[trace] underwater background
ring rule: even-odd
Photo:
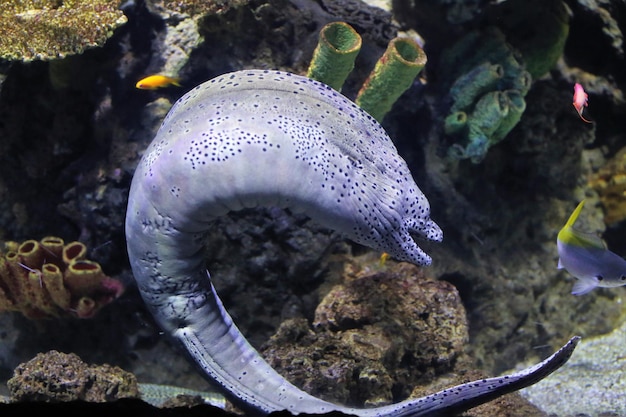
[[[221,298],[240,329],[273,367],[296,385],[326,400],[357,406],[386,404],[473,379],[496,375],[545,358],[575,334],[583,338],[569,365],[534,387],[469,411],[463,415],[626,415],[626,380],[623,376],[624,288],[598,288],[580,297],[570,294],[576,278],[557,267],[556,236],[580,200],[587,200],[576,227],[602,237],[613,253],[626,254],[626,122],[624,41],[626,6],[625,0],[377,1],[333,0],[129,0],[125,1],[7,0],[0,5],[0,234],[6,266],[19,247],[42,260],[56,250],[81,261],[79,268],[70,259],[56,267],[67,278],[54,307],[19,302],[23,288],[10,279],[42,279],[27,265],[0,269],[0,394],[19,401],[48,400],[19,392],[25,382],[13,378],[16,367],[42,353],[54,351],[47,373],[61,372],[58,353],[75,353],[84,363],[118,367],[111,378],[121,396],[136,396],[136,383],[167,385],[207,392],[215,391],[167,340],[145,308],[133,280],[126,251],[124,223],[129,186],[137,164],[174,101],[197,85],[227,72],[256,68],[306,74],[322,27],[334,20],[349,23],[364,42],[341,92],[352,100],[391,40],[406,35],[422,46],[428,60],[424,69],[381,121],[431,205],[431,215],[444,231],[443,243],[424,243],[433,265],[419,269],[348,241],[301,215],[277,208],[249,209],[219,218],[206,239],[206,262]],[[589,98],[581,117],[572,104],[575,84],[582,84]],[[150,89],[136,88],[137,81],[156,73],[175,78]],[[71,273],[91,284],[67,285]],[[106,395],[80,399],[98,401],[115,399]]]

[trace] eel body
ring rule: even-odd
[[[267,364],[236,327],[217,295],[203,263],[203,238],[211,226],[212,220],[231,211],[260,206],[278,206],[305,213],[321,224],[341,232],[354,241],[388,253],[396,259],[423,265],[429,265],[432,259],[416,244],[415,237],[440,242],[443,233],[430,216],[429,203],[414,181],[404,161],[381,126],[351,101],[325,85],[297,75],[275,71],[248,70],[223,75],[198,86],[181,98],[170,111],[137,168],[131,185],[126,222],[126,234],[130,263],[143,299],[164,331],[183,346],[208,379],[219,384],[234,401],[244,408],[263,414],[285,409],[298,414],[337,411],[363,416],[425,416],[467,409],[538,381],[555,370],[568,359],[578,341],[576,337],[544,362],[516,374],[464,384],[429,396],[378,408],[358,409],[333,404],[314,397],[292,385]]]

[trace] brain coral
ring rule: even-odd
[[[86,49],[103,45],[112,34],[114,29],[128,21],[122,11],[117,8],[118,0],[3,0],[0,12],[0,59],[29,61],[38,60],[49,60],[82,53]]]

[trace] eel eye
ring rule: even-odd
[[[626,281],[626,275],[622,275],[620,278],[621,281]]]
[[[598,281],[602,281],[604,278],[603,276],[600,275],[596,276],[596,277]]]

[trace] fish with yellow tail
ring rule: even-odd
[[[582,200],[577,206],[562,229],[558,232],[557,245],[559,257],[558,268],[566,270],[579,280],[573,286],[572,294],[577,295],[585,294],[597,287],[617,287],[626,285],[626,260],[607,249],[602,239],[595,234],[583,232],[573,227],[586,201]]]

